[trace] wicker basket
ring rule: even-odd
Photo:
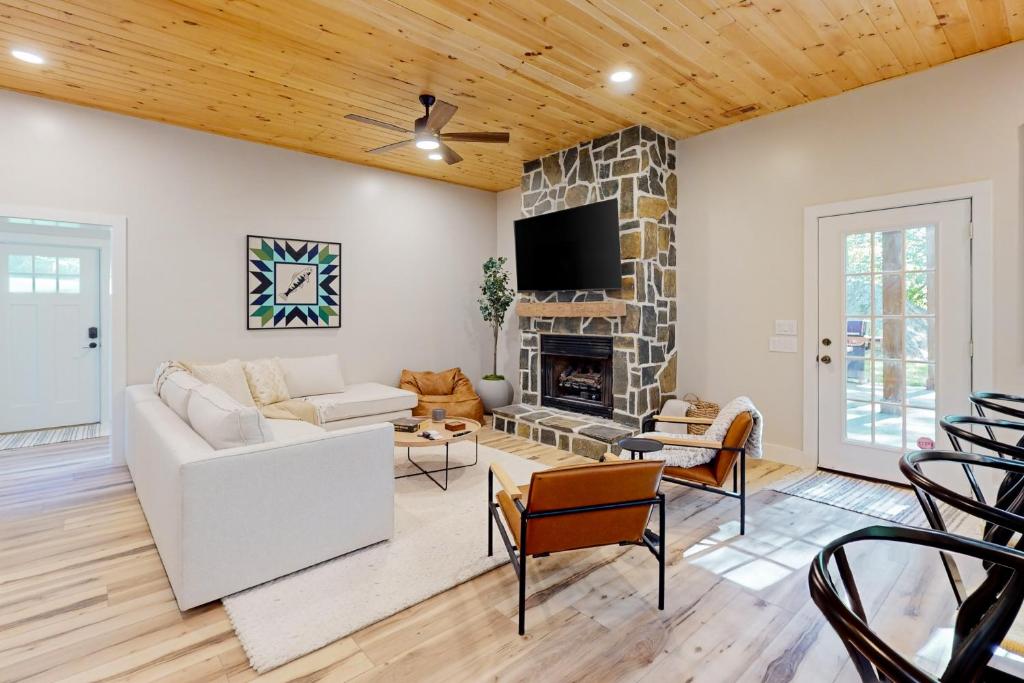
[[[683,400],[690,404],[686,416],[691,417],[709,418],[714,419],[720,413],[720,405],[714,402],[702,400],[699,396],[691,393],[684,396]],[[690,424],[687,431],[691,434],[703,434],[708,430],[708,425],[700,425]]]

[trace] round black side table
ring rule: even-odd
[[[621,449],[630,452],[630,459],[635,460],[638,456],[642,461],[645,453],[661,451],[664,447],[662,443],[654,439],[638,437],[628,437],[619,441],[618,444]]]

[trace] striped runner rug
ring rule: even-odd
[[[6,433],[0,434],[0,451],[31,447],[101,437],[100,423],[77,425],[51,429]]]
[[[911,488],[892,485],[819,470],[808,474],[802,473],[780,481],[768,488],[780,492],[907,526],[930,528],[915,494]],[[966,513],[939,502],[939,508],[948,529],[956,529],[967,517]]]

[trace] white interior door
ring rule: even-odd
[[[898,470],[898,459],[904,452],[935,443],[938,448],[951,447],[937,423],[941,415],[970,412],[968,396],[971,390],[971,323],[970,200],[961,200],[824,218],[819,220],[819,337],[818,341],[819,425],[819,466],[869,477],[907,483]]]
[[[0,411],[0,433],[100,422],[100,310],[99,254],[97,249],[0,243]],[[95,329],[95,337],[90,338],[90,328]]]

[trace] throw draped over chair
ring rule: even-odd
[[[1023,680],[990,667],[990,660],[1012,626],[1024,597],[1024,553],[982,541],[930,530],[881,526],[873,526],[850,533],[831,542],[817,555],[810,568],[809,585],[812,599],[846,646],[861,680],[865,683],[978,683],[982,681],[1005,682]],[[956,614],[952,654],[942,674],[937,678],[920,668],[889,645],[886,638],[870,628],[846,553],[846,546],[863,541],[893,542],[932,548],[945,554],[956,553],[976,558],[997,568],[998,581],[986,581],[963,601]],[[830,565],[834,559],[847,600],[842,595],[831,574]]]
[[[709,418],[683,417],[656,415],[649,420],[641,437],[657,440],[667,446],[676,446],[708,448],[717,452],[709,462],[688,468],[665,465],[663,480],[669,482],[737,499],[740,503],[740,535],[745,534],[746,476],[746,444],[753,426],[753,418],[749,412],[742,412],[735,417],[722,441],[718,442],[657,433],[650,430],[658,423],[711,425],[714,421]],[[731,490],[726,488],[731,473],[732,477]]]
[[[517,486],[498,463],[491,464],[488,486],[488,556],[493,555],[493,532],[496,524],[508,552],[510,562],[518,577],[518,633],[525,634],[526,556],[544,556],[552,553],[608,545],[643,545],[657,558],[659,567],[659,609],[664,609],[665,553],[665,516],[664,495],[658,492],[664,463],[653,461],[639,462],[621,461],[609,453],[606,462],[554,468],[533,473],[529,486]],[[655,507],[658,511],[658,533],[646,528]],[[501,488],[495,501],[494,483],[496,477]]]
[[[462,417],[472,419],[482,423],[484,411],[483,402],[477,394],[472,384],[460,368],[453,368],[439,372],[402,370],[399,388],[417,393],[419,400],[412,412],[414,416],[429,416],[434,408],[444,408],[447,417]]]

